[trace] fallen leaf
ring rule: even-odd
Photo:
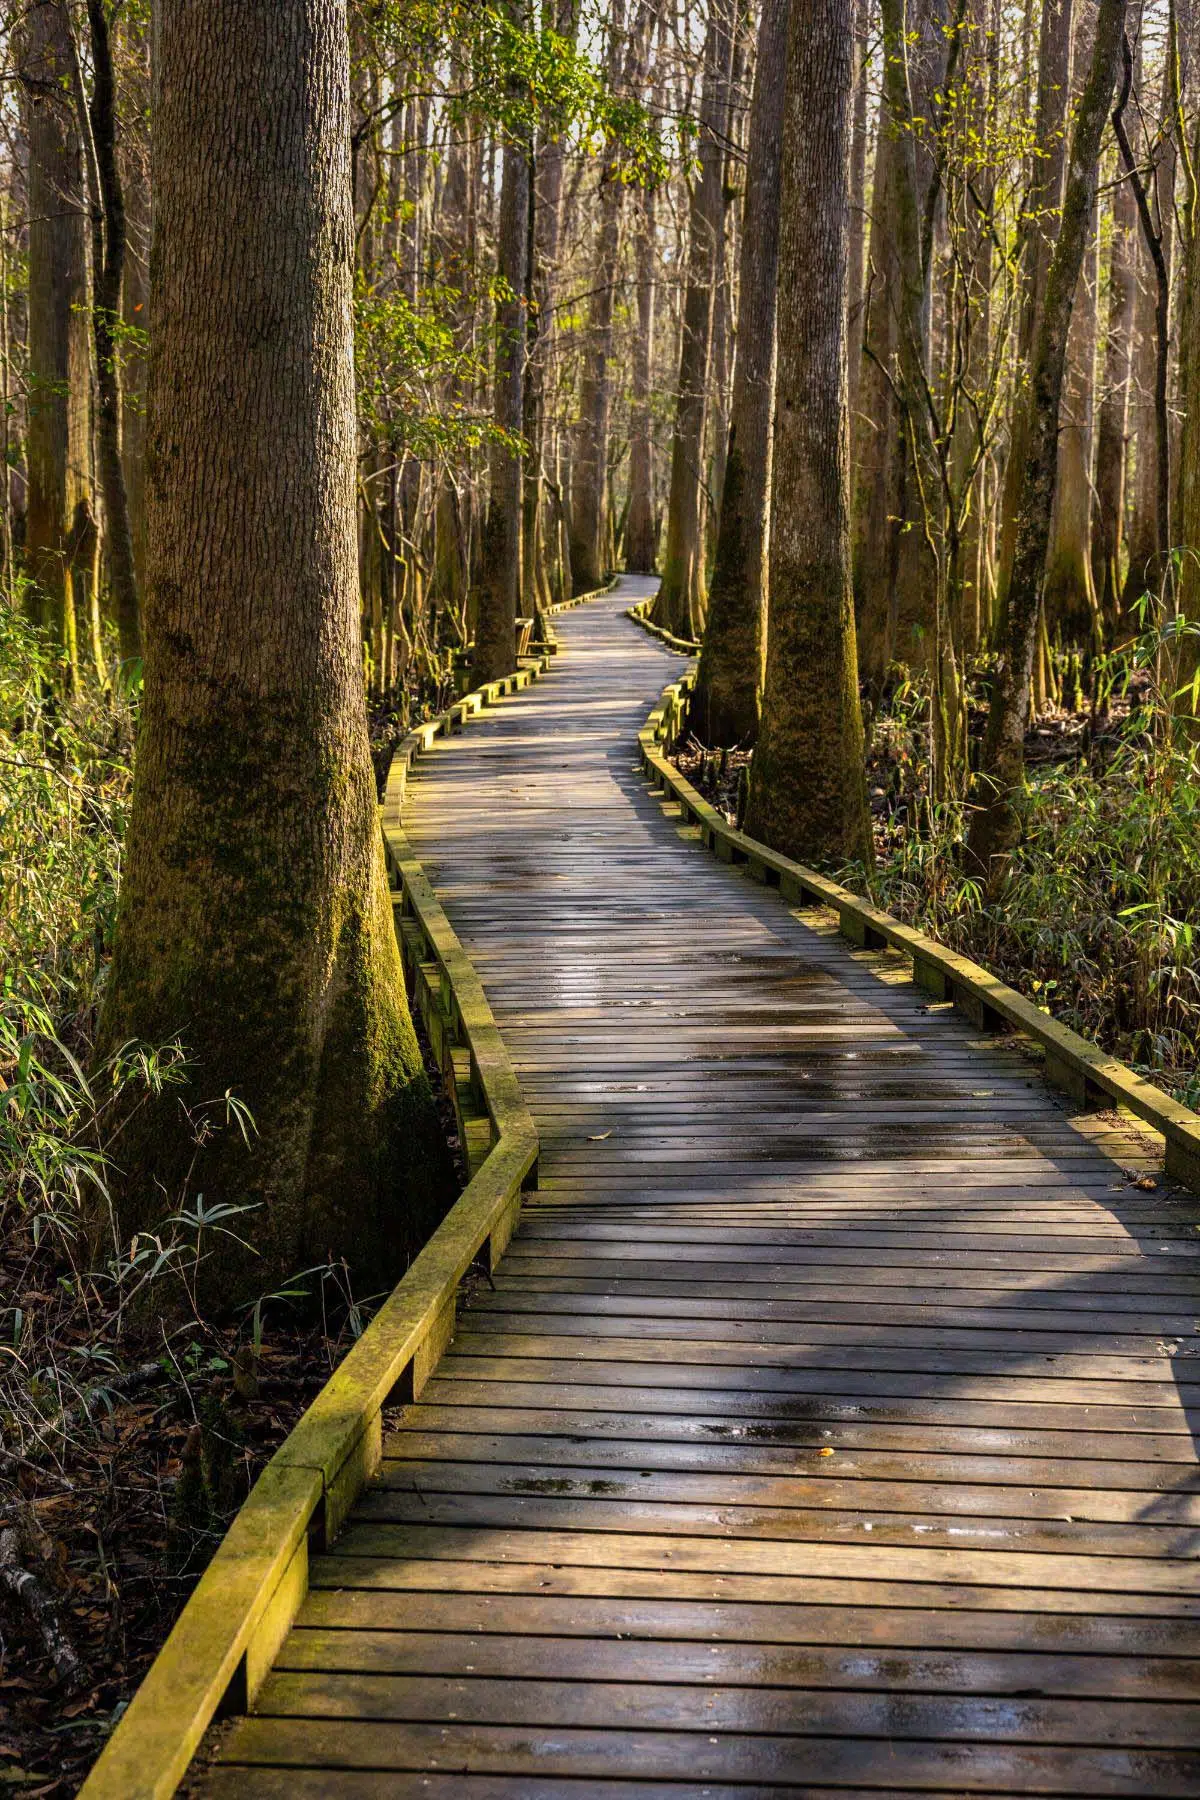
[[[599,1134],[589,1135],[588,1141],[597,1142],[603,1142],[611,1136],[611,1131],[607,1131]]]

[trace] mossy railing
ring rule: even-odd
[[[699,653],[701,645],[698,641],[677,637],[650,617],[650,612],[655,603],[656,595],[626,608],[626,615],[637,624],[664,643],[669,648],[690,657]]]
[[[1084,1111],[1124,1107],[1164,1138],[1166,1177],[1200,1193],[1200,1117],[969,959],[876,908],[837,883],[798,864],[736,828],[689,783],[667,756],[684,727],[694,675],[691,671],[666,688],[639,735],[641,762],[650,781],[677,800],[684,821],[698,826],[701,841],[722,860],[742,866],[753,879],[778,888],[783,899],[822,907],[836,915],[841,933],[855,948],[892,949],[911,960],[914,981],[936,1000],[950,1002],[980,1031],[1014,1031],[1041,1048],[1045,1078]]]
[[[455,1105],[469,1180],[458,1200],[258,1479],[81,1790],[81,1800],[167,1800],[175,1791],[213,1719],[248,1710],[307,1594],[309,1551],[331,1546],[359,1493],[382,1462],[382,1410],[419,1396],[453,1332],[458,1291],[464,1275],[480,1258],[493,1270],[517,1224],[523,1192],[537,1185],[538,1136],[482,986],[409,843],[402,824],[408,780],[414,765],[439,737],[457,732],[473,717],[534,681],[550,666],[549,652],[523,660],[518,672],[468,695],[406,735],[391,760],[381,820],[406,979]],[[611,590],[605,588],[554,607],[556,613]]]

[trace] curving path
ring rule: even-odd
[[[388,1441],[383,1478],[361,1500],[334,1554],[316,1560],[309,1597],[250,1718],[234,1726],[206,1791],[230,1800],[453,1796],[491,1800],[944,1794],[1200,1796],[1200,1502],[1195,1449],[1198,1242],[1185,1210],[1129,1179],[1154,1164],[1153,1147],[1114,1118],[1072,1120],[1025,1062],[916,990],[887,954],[851,951],[821,914],[798,912],[707,855],[636,773],[635,732],[679,661],[623,617],[648,584],[632,582],[560,620],[566,653],[547,678],[424,760],[410,810],[412,837],[487,988],[542,1133],[541,1184],[494,1282],[478,1291],[436,1375]]]

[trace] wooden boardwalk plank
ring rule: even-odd
[[[567,651],[549,678],[435,748],[411,789],[411,838],[486,986],[542,1135],[541,1185],[492,1284],[478,1291],[432,1381],[388,1436],[383,1469],[332,1552],[314,1560],[309,1596],[250,1717],[231,1727],[205,1788],[216,1800],[471,1796],[491,1800],[638,1800],[638,1796],[1062,1795],[1200,1796],[1200,1340],[1197,1208],[1162,1185],[1156,1140],[1116,1112],[1075,1118],[1012,1044],[990,1039],[915,987],[895,954],[852,951],[820,913],[792,907],[710,858],[635,771],[635,733],[678,661],[623,617],[640,583],[563,619]]]

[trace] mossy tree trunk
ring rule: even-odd
[[[655,233],[657,198],[655,190],[649,186],[640,192],[635,239],[637,326],[633,357],[630,429],[630,492],[625,538],[625,567],[630,573],[653,574],[656,566],[658,533],[654,502],[651,415],[652,379],[656,320]]]
[[[1090,226],[1091,238],[1075,300],[1068,342],[1067,367],[1059,440],[1059,464],[1044,591],[1047,622],[1055,638],[1065,644],[1091,648],[1097,643],[1099,632],[1098,604],[1093,580],[1091,555],[1092,475],[1099,258],[1095,215]]]
[[[1066,131],[1071,79],[1073,0],[1044,0],[1040,31],[1035,139],[1022,228],[1024,234],[1021,309],[1018,330],[1019,369],[1029,370],[1036,345],[1050,260],[1060,223],[1066,163]],[[998,600],[1002,620],[1012,570],[1028,449],[1024,433],[1031,412],[1028,393],[1018,393],[1013,409],[1009,448],[1002,488],[998,567]]]
[[[1041,307],[1022,436],[1026,449],[1013,566],[1009,584],[1000,661],[992,696],[968,841],[969,862],[993,888],[1002,879],[1019,834],[1018,797],[1024,774],[1024,740],[1058,465],[1058,428],[1073,305],[1082,269],[1097,192],[1100,143],[1116,87],[1125,24],[1126,0],[1100,0],[1090,69],[1071,135],[1069,174],[1060,225]]]
[[[1097,603],[1106,635],[1110,640],[1118,625],[1121,591],[1132,340],[1136,299],[1135,251],[1136,207],[1127,180],[1114,188],[1112,207],[1112,235],[1108,277],[1108,302],[1101,396],[1097,412],[1097,435],[1092,526],[1092,571]]]
[[[748,149],[742,239],[738,333],[729,446],[725,469],[716,557],[692,711],[694,725],[706,742],[718,744],[752,743],[757,734],[766,645],[766,569],[776,346],[776,293],[779,253],[779,198],[789,0],[764,0],[757,51]]]
[[[28,247],[29,283],[26,561],[30,582],[26,600],[30,616],[49,630],[61,657],[65,683],[72,684],[77,671],[77,631],[68,548],[78,505],[91,497],[89,298],[87,288],[87,222],[81,142],[72,106],[73,47],[67,15],[61,0],[33,0],[22,22],[18,38],[19,71],[25,99],[29,150]]]
[[[201,1300],[220,1305],[256,1296],[311,1262],[342,1256],[378,1290],[433,1223],[446,1196],[445,1155],[406,1005],[382,855],[361,672],[356,555],[349,70],[345,0],[282,0],[266,9],[237,0],[161,0],[157,18],[152,295],[156,324],[150,364],[145,690],[123,892],[101,1042],[183,1040],[191,1059],[188,1086],[136,1111],[121,1138],[120,1233],[154,1228],[185,1199],[250,1207],[231,1223],[253,1252],[218,1234],[202,1240]],[[251,1110],[257,1130],[246,1143],[231,1125],[204,1136],[202,1118],[220,1125],[227,1091]]]
[[[78,54],[72,57],[86,172],[92,231],[92,318],[96,379],[96,448],[113,605],[117,622],[122,667],[131,672],[141,657],[140,606],[121,438],[123,417],[120,333],[127,240],[125,203],[117,156],[117,99],[109,21],[105,0],[86,0],[93,76],[90,103],[85,97]]]
[[[703,628],[708,595],[703,556],[702,503],[704,437],[717,257],[724,220],[723,180],[734,47],[734,8],[732,0],[710,0],[699,125],[699,171],[693,182],[689,212],[689,239],[686,289],[682,309],[679,371],[662,582],[654,610],[655,619],[679,637],[696,638]]]
[[[770,533],[768,650],[760,736],[752,761],[746,830],[788,855],[816,864],[871,858],[850,567],[847,384],[848,162],[853,70],[853,0],[805,0],[791,7],[781,170],[778,361]]]
[[[916,135],[895,114],[886,79],[881,88],[869,250],[869,301],[855,425],[854,576],[862,676],[873,697],[880,695],[893,660],[918,671],[930,668],[934,657],[934,578],[922,525],[920,497],[899,393],[900,322],[904,301],[897,212],[905,157],[914,161],[919,216],[924,218],[934,167],[924,132]],[[946,0],[915,0],[906,10],[906,63],[913,115],[928,121],[944,79],[950,35]],[[924,314],[925,357],[928,361],[928,306]]]
[[[1181,534],[1184,552],[1181,568],[1179,600],[1180,613],[1189,624],[1200,629],[1200,204],[1195,187],[1200,177],[1200,124],[1198,120],[1191,150],[1185,206],[1185,228],[1183,249],[1180,366],[1180,394],[1183,416],[1179,487]],[[1188,720],[1200,719],[1200,703],[1190,687],[1200,669],[1200,640],[1191,635],[1182,646],[1179,675],[1181,691],[1175,703]]]
[[[516,622],[522,591],[524,457],[514,445],[521,439],[525,423],[524,407],[531,187],[530,146],[522,139],[510,138],[504,143],[498,225],[498,274],[504,287],[496,308],[496,341],[494,365],[494,424],[506,437],[493,442],[490,460],[489,502],[481,549],[473,673],[477,685],[496,680],[516,669]],[[513,23],[523,23],[523,10],[516,0],[508,0]]]

